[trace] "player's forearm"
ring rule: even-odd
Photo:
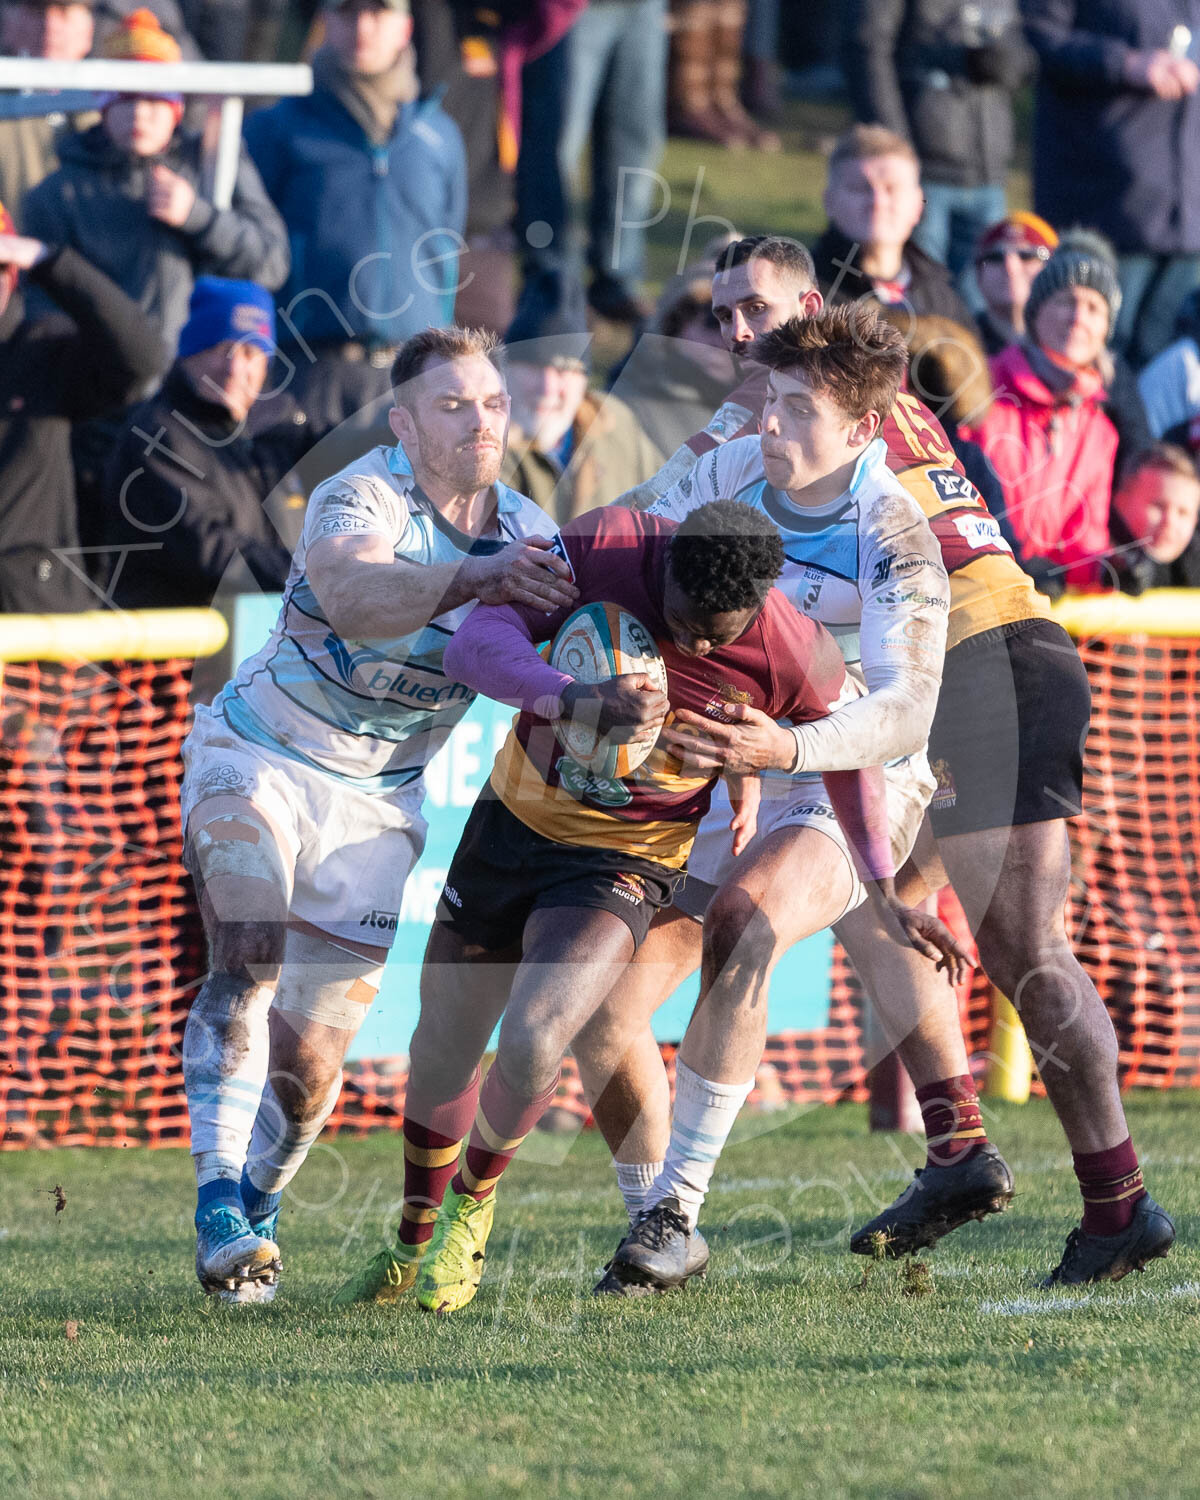
[[[676,451],[653,476],[620,495],[613,503],[633,510],[644,511],[654,505],[690,473],[696,462],[696,454],[685,444]]]
[[[561,693],[573,684],[573,679],[550,666],[538,652],[520,615],[508,606],[481,606],[474,610],[446,647],[442,665],[447,676],[491,698],[547,718],[557,717],[562,709]]]
[[[896,874],[892,855],[887,803],[886,782],[882,768],[876,766],[859,770],[826,772],[822,778],[835,813],[848,841],[860,874],[866,881],[885,881]]]
[[[407,562],[359,564],[325,583],[314,582],[320,604],[331,624],[342,638],[366,642],[395,639],[418,631],[438,616],[475,598],[471,560],[457,563],[418,566]]]
[[[895,680],[813,722],[792,726],[788,731],[795,747],[795,758],[788,770],[808,773],[860,769],[919,752],[927,742],[940,688],[940,677],[912,670],[900,674]]]

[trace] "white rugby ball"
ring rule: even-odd
[[[616,604],[595,602],[578,609],[566,620],[553,641],[549,661],[558,670],[582,683],[598,683],[629,673],[645,673],[664,694],[667,690],[667,675],[664,661],[649,630],[633,615]],[[638,768],[653,750],[653,742],[634,744],[613,742],[580,719],[560,719],[554,724],[558,740],[571,759],[597,775],[609,779],[622,779]]]

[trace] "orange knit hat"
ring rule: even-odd
[[[164,31],[156,15],[148,8],[140,8],[127,15],[105,41],[102,51],[105,58],[136,61],[179,62],[182,56],[179,44],[168,32]]]

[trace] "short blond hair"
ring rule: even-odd
[[[919,172],[920,160],[912,144],[904,137],[882,125],[859,123],[846,130],[835,142],[829,160],[829,172],[831,176],[841,165],[892,156],[899,156],[913,163]]]
[[[1191,455],[1182,446],[1158,440],[1136,455],[1126,470],[1126,481],[1147,468],[1175,474],[1200,484],[1200,474]]]

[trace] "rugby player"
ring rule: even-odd
[[[1064,924],[1070,869],[1065,819],[1081,811],[1082,751],[1091,708],[1086,676],[1070,638],[1048,618],[1048,603],[1033,587],[923,408],[902,392],[892,413],[888,463],[929,520],[951,581],[946,666],[930,738],[930,758],[938,781],[928,819],[942,860],[925,858],[903,869],[898,890],[915,902],[949,880],[963,905],[987,976],[1018,1005],[1050,1098],[1071,1145],[1085,1213],[1047,1283],[1114,1279],[1168,1250],[1175,1234],[1170,1219],[1146,1193],[1119,1097],[1116,1038],[1108,1014],[1071,948]],[[953,996],[917,971],[900,974],[877,943],[874,958],[860,945],[855,964],[917,1087],[927,1134],[927,1162],[898,1200],[852,1235],[851,1249],[867,1254],[880,1232],[897,1256],[927,1246],[964,1222],[1008,1201],[1007,1168],[986,1141]],[[758,369],[742,389],[749,403],[766,378],[759,340],[791,315],[811,315],[816,297],[803,247],[770,238],[731,246],[714,279],[714,308],[730,343],[755,359]],[[635,1141],[622,1150],[623,1190],[631,1208],[657,1166],[654,1144],[665,1136],[666,1092],[648,1029],[617,1065],[613,1038],[582,1037],[577,1056],[594,1040],[597,1065],[588,1087],[608,1143],[621,1142],[641,1113]],[[688,476],[686,451],[712,454],[737,415],[726,412],[672,460]],[[814,745],[803,757],[803,768],[818,772],[825,761]],[[747,432],[761,428],[761,415],[747,406]],[[913,982],[927,991],[912,1018]]]
[[[782,728],[739,707],[719,747],[710,743],[701,720],[682,712],[663,738],[691,767],[712,769],[738,755],[747,771],[767,770],[756,838],[739,859],[728,848],[719,800],[702,824],[674,910],[659,917],[627,983],[577,1042],[575,1052],[598,1119],[616,1150],[619,1177],[634,1224],[598,1290],[665,1289],[685,1278],[689,1242],[716,1160],[749,1089],[767,1036],[764,1005],[737,1002],[735,987],[713,987],[693,1017],[677,1058],[675,1116],[667,1137],[662,1064],[648,1030],[652,1010],[701,963],[701,918],[707,944],[730,953],[752,949],[768,974],[808,923],[806,880],[815,868],[838,900],[826,917],[860,963],[878,949],[894,967],[893,1004],[906,1000],[908,1025],[919,1032],[939,1010],[924,1005],[924,990],[947,984],[910,946],[894,944],[895,928],[866,897],[818,776],[804,773],[810,754],[860,766],[886,762],[892,854],[901,865],[913,849],[934,784],[924,753],[944,659],[949,586],[937,542],[919,507],[888,469],[880,430],[903,377],[907,357],[902,337],[867,304],[854,304],[788,322],[758,342],[759,357],[768,373],[764,436],[736,439],[707,454],[650,512],[679,519],[720,493],[752,507],[779,528],[787,556],[780,586],[799,611],[823,622],[839,642],[849,670],[867,692],[814,727]],[[977,1110],[969,1139],[980,1145],[980,1201],[1008,1201],[1010,1174],[982,1133]],[[644,1053],[646,1086],[621,1093]],[[609,1071],[618,1073],[617,1089],[604,1089]]]
[[[265,647],[243,664],[210,707],[199,706],[184,752],[183,811],[187,862],[196,883],[210,948],[210,971],[187,1020],[183,1058],[197,1186],[197,1273],[204,1290],[234,1303],[271,1300],[280,1270],[276,1231],[281,1193],[302,1162],[338,1097],[343,1057],[375,994],[394,931],[405,881],[423,846],[423,771],[475,695],[442,669],[444,645],[478,600],[548,610],[570,607],[576,596],[565,561],[551,549],[555,525],[536,505],[497,482],[508,430],[508,397],[490,335],[452,328],[419,333],[401,348],[391,369],[396,401],[388,419],[400,446],[376,448],[318,487],[312,496],[277,622]]]
[[[683,525],[613,507],[592,513],[565,526],[559,539],[583,601],[615,602],[643,623],[663,654],[669,684],[664,697],[644,674],[629,674],[595,686],[577,683],[545,662],[536,644],[552,638],[569,614],[512,606],[477,611],[447,649],[446,666],[459,678],[522,708],[454,856],[424,963],[421,1017],[412,1041],[405,1125],[405,1199],[397,1249],[378,1255],[345,1292],[382,1300],[415,1285],[419,1303],[446,1313],[467,1305],[479,1285],[499,1177],[556,1092],[562,1056],[578,1030],[623,976],[656,911],[669,905],[718,773],[688,774],[658,745],[635,773],[620,781],[589,774],[562,750],[550,719],[582,715],[620,738],[655,739],[667,715],[690,710],[720,723],[740,701],[800,724],[823,717],[850,691],[840,653],[829,635],[772,588],[785,560],[778,530],[768,518],[738,503],[718,501],[693,511]],[[869,879],[889,901],[891,858],[880,772],[828,773],[828,791]],[[496,1059],[480,1087],[479,1065],[493,1028],[503,1014]],[[726,955],[714,955],[704,974],[724,975]],[[757,989],[759,975],[744,969],[734,982]],[[466,1152],[455,1172],[460,1140],[473,1118]],[[743,808],[734,819],[739,838],[746,833]]]

